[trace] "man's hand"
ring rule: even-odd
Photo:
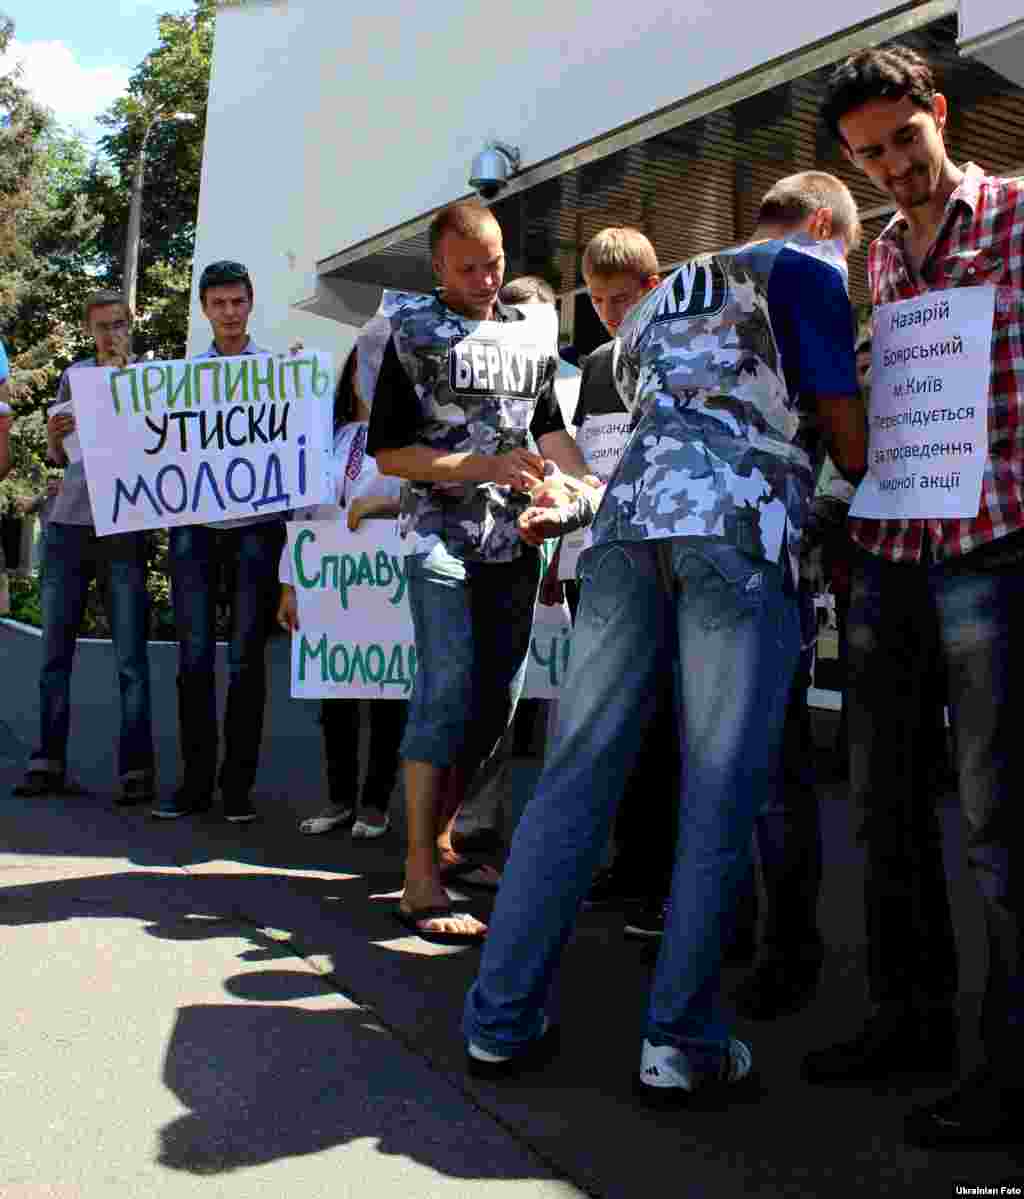
[[[562,536],[565,531],[563,523],[564,515],[559,509],[552,507],[542,508],[530,507],[518,517],[517,525],[520,537],[527,545],[538,546],[547,539]]]
[[[294,587],[288,584],[282,584],[281,595],[277,615],[277,622],[282,628],[291,633],[297,632],[299,628],[297,609],[297,599]]]
[[[58,448],[62,448],[63,439],[75,430],[75,419],[73,413],[65,412],[52,415],[48,418],[47,426],[48,434]]]
[[[518,491],[529,492],[540,484],[544,476],[544,458],[523,448],[518,448],[498,454],[491,459],[490,480],[497,484],[510,487]]]
[[[47,497],[52,499],[61,493],[62,483],[60,479],[48,479],[46,486]]]
[[[361,521],[366,513],[366,507],[363,501],[359,499],[355,499],[350,502],[347,507],[347,525],[350,531],[357,531]]]

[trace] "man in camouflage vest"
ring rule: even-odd
[[[562,421],[553,388],[557,362],[557,326],[541,304],[535,317],[497,301],[505,270],[501,231],[491,212],[476,202],[461,202],[442,210],[431,223],[430,244],[439,290],[435,295],[408,298],[394,311],[374,393],[367,446],[382,473],[405,478],[399,527],[408,544],[406,571],[419,662],[402,749],[409,835],[404,895],[395,915],[411,931],[432,940],[477,941],[487,929],[474,916],[453,911],[443,884],[446,880],[493,889],[499,880],[492,868],[454,854],[446,833],[476,770],[495,750],[509,724],[523,685],[541,562],[536,549],[521,542],[516,525],[549,460],[580,478],[587,469]]]
[[[647,742],[659,676],[677,652],[677,707],[683,768],[678,846],[672,890],[644,1031],[638,1086],[646,1096],[683,1097],[705,1084],[738,1081],[749,1074],[752,1054],[730,1034],[718,997],[722,951],[732,928],[737,887],[748,870],[752,830],[774,784],[787,697],[801,647],[796,585],[801,531],[813,486],[812,454],[821,428],[836,462],[849,473],[865,466],[865,424],[854,372],[853,331],[842,246],[826,239],[841,231],[840,209],[852,200],[840,181],[814,174],[815,187],[829,181],[833,198],[787,229],[761,227],[745,246],[696,259],[676,270],[634,307],[618,330],[617,385],[632,415],[632,433],[592,522],[594,544],[580,560],[581,595],[556,737],[544,774],[516,832],[476,983],[467,997],[464,1025],[472,1074],[499,1076],[545,1062],[558,1043],[544,1011],[555,966],[606,842],[626,777]],[[597,499],[587,488],[555,479],[534,493],[535,507],[520,520],[528,541],[589,522]]]

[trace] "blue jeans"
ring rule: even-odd
[[[967,856],[985,904],[989,965],[981,1028],[991,1066],[1017,1088],[1024,1065],[1024,974],[1022,970],[1021,783],[1024,761],[1018,699],[1024,700],[1024,636],[1019,636],[1024,608],[1024,535],[1016,534],[959,560],[927,565],[897,564],[860,552],[854,575],[849,623],[850,795],[858,806],[867,858],[865,887],[870,992],[875,1003],[905,1006],[911,1014],[923,1008],[951,1004],[957,991],[957,959],[934,792],[921,742],[934,748],[934,737],[922,725],[922,691],[930,677],[935,646],[946,662],[960,797],[966,823]]]
[[[441,546],[427,554],[410,555],[405,558],[409,600],[417,648],[417,668],[401,752],[404,759],[429,763],[441,768],[459,764],[468,778],[491,757],[511,722],[525,679],[535,601],[540,579],[540,557],[536,551],[525,547],[518,559],[507,563],[482,563],[456,559]]]
[[[580,562],[582,590],[570,664],[559,707],[559,724],[548,764],[516,832],[485,944],[479,976],[467,998],[464,1027],[467,1037],[495,1053],[515,1053],[539,1034],[553,972],[606,845],[616,805],[641,750],[649,750],[648,736],[667,668],[678,653],[677,729],[683,762],[677,854],[666,926],[651,993],[644,1034],[652,1043],[685,1048],[696,1070],[717,1070],[728,1045],[728,1029],[717,999],[722,951],[731,934],[735,893],[748,871],[755,815],[765,804],[779,750],[786,700],[801,644],[796,598],[781,569],[717,542],[682,538],[656,542],[614,543],[591,549]]]
[[[65,772],[70,720],[70,683],[76,644],[86,606],[89,583],[94,578],[105,585],[113,645],[117,663],[121,702],[118,768],[122,781],[151,774],[154,770],[149,659],[147,646],[149,601],[146,586],[146,538],[144,534],[118,534],[98,538],[92,526],[49,523],[42,578],[43,660],[40,678],[40,742],[28,768],[59,773]]]
[[[169,530],[169,554],[173,601],[179,644],[179,732],[185,787],[202,794],[212,793],[216,783],[227,795],[247,794],[254,785],[262,737],[266,694],[265,650],[278,600],[278,565],[286,534],[283,522],[276,521],[229,530],[190,525]],[[216,617],[221,568],[227,573],[231,623],[228,651],[228,687],[224,721],[225,754],[218,779],[218,730],[215,687]]]
[[[813,964],[822,961],[825,947],[816,920],[822,877],[822,845],[819,807],[814,766],[815,751],[807,700],[811,679],[815,617],[811,593],[801,584],[799,603],[803,646],[787,700],[781,751],[777,761],[767,803],[756,816],[756,844],[764,897],[759,948],[760,960]]]

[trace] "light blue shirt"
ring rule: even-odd
[[[287,513],[278,512],[267,514],[248,516],[242,516],[215,522],[206,522],[207,527],[221,529],[231,529],[283,520],[287,518]],[[270,350],[255,345],[250,338],[245,347],[238,356],[246,355],[272,354]],[[204,359],[217,358],[223,356],[218,349],[215,342],[212,342],[206,351],[196,355],[196,359]]]
[[[0,382],[5,381],[9,376],[9,364],[6,352],[3,343],[0,341]]]

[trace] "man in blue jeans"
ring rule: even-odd
[[[147,533],[128,533],[97,537],[82,459],[69,461],[63,444],[76,427],[72,412],[53,413],[47,422],[48,459],[67,468],[51,513],[42,572],[43,648],[40,682],[40,742],[29,763],[24,781],[13,790],[19,796],[78,794],[82,790],[67,777],[67,748],[70,726],[70,684],[76,644],[92,577],[104,586],[120,685],[121,713],[118,760],[121,789],[118,802],[128,804],[151,800],[155,792],[154,751],[151,727],[150,673],[147,647],[149,606],[146,585]],[[98,291],[86,298],[84,324],[94,340],[97,354],[66,370],[59,385],[58,400],[72,400],[72,376],[76,367],[127,365],[132,317],[118,292]]]
[[[664,662],[678,651],[677,704],[683,769],[677,863],[643,1039],[639,1084],[647,1096],[679,1097],[715,1080],[736,1081],[750,1073],[751,1051],[730,1035],[718,998],[721,957],[732,926],[735,891],[747,871],[755,817],[765,804],[779,750],[786,701],[801,645],[795,587],[801,532],[814,478],[809,453],[815,424],[822,424],[836,460],[848,471],[864,469],[863,411],[855,395],[852,319],[839,247],[812,239],[827,235],[834,217],[831,204],[818,209],[798,225],[805,237],[765,240],[776,230],[760,229],[747,246],[694,260],[671,274],[632,311],[620,329],[616,380],[633,414],[633,433],[593,522],[593,547],[580,559],[581,600],[551,760],[514,838],[476,982],[467,997],[464,1025],[472,1074],[509,1075],[545,1061],[557,1043],[557,1030],[545,1013],[551,977],[607,838],[623,784],[645,742]],[[595,498],[555,480],[534,496],[557,507],[532,509],[519,520],[525,537],[533,539],[588,520]]]
[[[207,525],[176,527],[169,530],[169,555],[173,602],[179,642],[178,702],[180,747],[184,771],[181,787],[152,808],[154,817],[172,819],[211,808],[215,787],[221,790],[225,820],[241,824],[256,819],[250,793],[254,783],[262,738],[266,690],[265,648],[272,628],[278,593],[277,568],[286,533],[282,516],[278,514],[236,518]],[[205,267],[199,283],[200,302],[213,331],[213,343],[201,358],[269,353],[252,342],[247,325],[253,308],[254,288],[245,265],[223,260]],[[231,629],[228,647],[228,688],[224,721],[224,757],[218,774],[218,731],[215,682],[216,616],[222,569],[228,573],[231,602]]]
[[[893,218],[868,249],[868,280],[880,323],[891,317],[885,306],[932,295],[947,308],[969,287],[993,289],[990,362],[981,364],[980,383],[986,388],[987,450],[980,487],[967,515],[950,518],[941,503],[919,508],[913,520],[891,510],[885,519],[850,518],[849,529],[856,546],[849,621],[850,783],[866,854],[865,891],[870,1012],[861,1030],[807,1056],[804,1075],[818,1084],[885,1082],[909,1072],[952,1072],[958,1064],[958,963],[934,787],[920,744],[936,652],[946,669],[968,861],[984,905],[989,965],[981,1028],[986,1060],[950,1094],[906,1113],[903,1138],[924,1147],[975,1147],[1020,1139],[1024,1094],[1024,891],[1021,879],[1021,745],[1018,696],[1024,583],[1024,366],[1020,350],[1024,327],[1024,188],[1020,181],[990,176],[973,164],[958,167],[944,144],[950,108],[926,59],[909,48],[894,46],[863,51],[836,67],[827,87],[823,118],[847,157],[899,206]],[[936,403],[908,400],[913,419],[924,425]],[[966,401],[947,385],[941,415]]]
[[[528,507],[527,491],[542,480],[545,457],[582,476],[587,467],[564,426],[553,390],[557,359],[555,326],[498,301],[505,265],[501,229],[488,209],[475,202],[460,202],[440,211],[430,224],[430,242],[439,292],[407,302],[394,313],[371,408],[368,447],[382,473],[405,478],[399,527],[409,546],[405,560],[418,663],[402,750],[408,824],[405,885],[396,916],[411,932],[430,940],[478,940],[486,928],[470,914],[453,911],[441,876],[495,886],[494,872],[468,859],[456,860],[439,841],[460,806],[475,771],[493,754],[512,718],[523,684],[540,569],[538,550],[521,543],[515,520]]]

